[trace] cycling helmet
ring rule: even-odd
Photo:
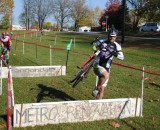
[[[111,36],[116,37],[117,35],[117,31],[115,29],[111,28],[110,30],[109,28],[108,36]]]
[[[5,36],[5,32],[1,32],[3,33],[0,35]]]

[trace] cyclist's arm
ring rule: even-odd
[[[9,36],[8,41],[10,47],[12,44],[11,38]]]
[[[116,57],[121,60],[125,59],[124,58],[124,54],[123,54],[121,46],[117,43],[115,43],[117,48],[117,52],[116,50],[117,56]]]

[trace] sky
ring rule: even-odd
[[[22,11],[23,7],[23,0],[14,0],[15,4],[14,2],[13,18],[13,24],[15,25],[19,25],[18,18]],[[107,1],[108,0],[86,0],[86,4],[90,6],[90,7],[94,9],[94,8],[98,6],[99,7],[102,9],[105,9],[105,5]],[[50,22],[51,22],[52,19],[51,19],[49,20],[47,21]]]

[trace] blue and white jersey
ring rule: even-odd
[[[121,45],[116,42],[111,43],[106,40],[107,39],[101,39],[103,40],[99,40],[101,41],[99,42],[94,43],[94,47],[95,45],[97,49],[101,51],[99,55],[98,56],[96,61],[97,65],[103,66],[104,68],[109,69],[111,66],[112,60],[114,56],[112,52],[115,52],[117,54],[116,57],[121,60],[125,59],[124,58],[124,56],[122,50]]]

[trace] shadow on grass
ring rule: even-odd
[[[42,90],[40,92],[37,96],[37,102],[41,102],[39,101],[43,100],[44,97],[57,98],[58,98],[64,101],[68,101],[73,100],[71,101],[75,100],[75,99],[63,92],[50,87],[44,86],[43,84],[39,84],[37,86]]]
[[[151,83],[149,84],[158,88],[160,88],[160,85],[159,85],[155,83]]]
[[[0,115],[0,119],[2,119],[7,122],[7,115]]]

